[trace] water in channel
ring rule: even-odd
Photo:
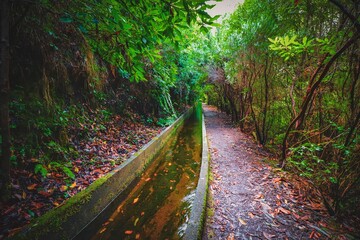
[[[201,126],[202,116],[201,109],[199,106],[185,123],[179,134],[170,141],[156,158],[149,166],[137,184],[106,221],[99,225],[96,234],[91,237],[94,239],[181,239],[185,231],[190,213],[192,203],[200,171],[202,142]]]

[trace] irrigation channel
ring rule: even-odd
[[[181,239],[184,235],[188,222],[197,184],[199,177],[201,161],[202,141],[202,110],[200,105],[185,122],[179,133],[168,142],[147,168],[140,178],[136,185],[130,186],[129,193],[125,199],[119,199],[118,204],[112,212],[106,214],[106,220],[97,221],[86,228],[78,235],[77,239],[171,239]]]

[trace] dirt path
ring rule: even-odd
[[[328,228],[327,214],[320,201],[309,200],[306,196],[308,194],[301,186],[305,183],[298,181],[288,181],[284,173],[269,166],[263,161],[269,155],[258,146],[246,135],[237,128],[231,125],[230,120],[223,114],[217,111],[215,107],[203,106],[211,156],[211,171],[212,177],[209,188],[210,200],[208,204],[207,219],[203,239],[310,239],[326,239],[333,236]],[[342,235],[336,235],[342,239]]]

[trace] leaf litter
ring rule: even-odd
[[[252,139],[232,124],[229,117],[218,111],[215,107],[205,106],[204,112],[211,156],[211,169],[212,179],[209,185],[210,201],[208,205],[208,212],[212,212],[212,216],[207,217],[204,231],[203,239],[319,239],[354,239],[351,234],[356,234],[353,229],[345,229],[343,225],[335,224],[335,219],[328,215],[322,203],[320,194],[313,189],[306,179],[284,172],[280,169],[269,165],[269,161],[264,161],[264,155],[268,160],[274,157],[260,146],[254,143]],[[227,146],[232,143],[231,149]]]
[[[131,116],[125,119],[119,115],[114,115],[105,121],[101,114],[101,110],[95,110],[85,123],[75,122],[69,127],[68,131],[70,143],[75,150],[78,157],[71,159],[69,168],[74,175],[74,179],[72,179],[62,171],[59,171],[54,168],[49,168],[46,177],[39,174],[34,174],[34,167],[38,162],[36,158],[28,159],[24,159],[25,166],[18,168],[14,167],[11,171],[12,197],[8,203],[0,203],[0,210],[1,214],[0,225],[0,239],[11,236],[20,231],[23,226],[28,224],[33,219],[42,215],[46,212],[55,207],[61,206],[65,200],[88,187],[93,182],[118,166],[137,151],[154,137],[162,131],[163,127],[145,124],[139,115],[131,113]]]

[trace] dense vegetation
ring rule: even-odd
[[[197,57],[195,43],[201,41],[201,32],[206,32],[215,19],[209,16],[205,11],[211,7],[205,0],[193,1],[151,1],[147,0],[129,1],[106,0],[102,1],[1,1],[1,14],[1,126],[0,142],[1,146],[1,199],[10,201],[9,205],[19,202],[45,201],[51,195],[50,205],[57,204],[55,198],[69,198],[69,192],[63,190],[74,188],[76,184],[75,178],[88,174],[94,164],[107,166],[107,172],[117,165],[158,132],[159,127],[169,125],[185,108],[199,99],[206,73]],[[17,213],[28,220],[42,212],[25,208]],[[4,217],[1,221],[1,227],[12,220]],[[8,205],[0,205],[3,213]],[[60,184],[60,175],[65,181]],[[32,198],[33,192],[38,197]]]
[[[10,179],[26,170],[42,181],[52,172],[60,172],[68,179],[67,186],[71,186],[77,172],[72,162],[85,152],[76,147],[82,141],[93,141],[97,132],[106,132],[123,119],[150,128],[170,124],[185,107],[202,98],[230,114],[243,131],[252,133],[257,142],[265,146],[276,155],[280,166],[306,177],[320,193],[330,214],[340,216],[360,208],[360,153],[358,132],[360,123],[360,54],[359,50],[360,26],[359,20],[360,6],[358,0],[306,0],[300,1],[278,0],[247,0],[211,34],[209,27],[217,18],[210,17],[205,11],[212,7],[205,0],[183,1],[142,0],[130,1],[115,0],[65,1],[42,0],[38,1],[1,1],[1,70],[0,74],[1,152],[1,198],[15,200],[10,194],[19,182]],[[136,132],[131,132],[132,143],[137,144]]]
[[[358,1],[328,1],[318,0],[294,1],[264,1],[248,0],[232,14],[218,31],[213,40],[211,53],[214,59],[211,65],[209,79],[213,83],[209,101],[232,115],[233,120],[238,122],[242,129],[252,132],[256,140],[278,154],[279,165],[292,170],[309,179],[320,192],[328,211],[333,215],[343,213],[348,210],[359,209],[360,177],[359,125],[360,117],[360,84],[359,80],[360,66],[359,40],[360,34],[359,16],[360,6]]]

